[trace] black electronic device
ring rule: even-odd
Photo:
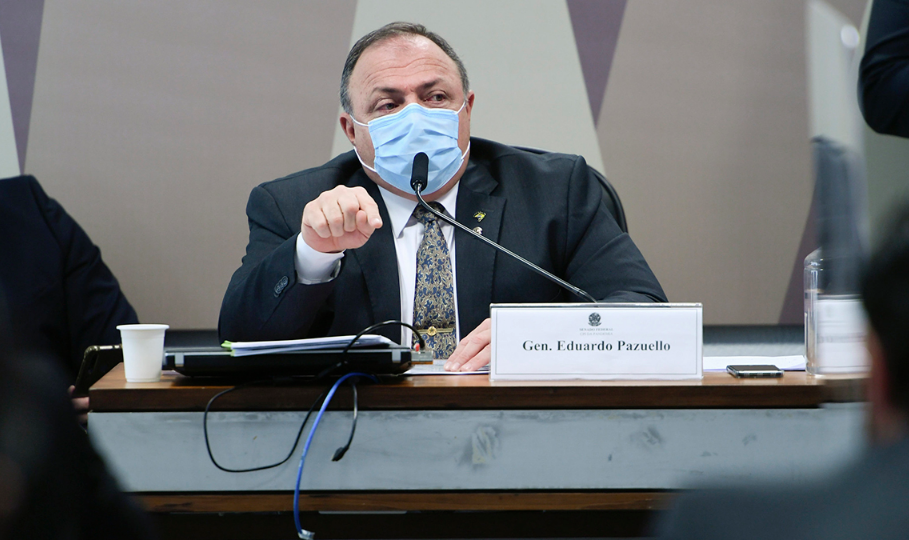
[[[738,378],[777,378],[783,376],[783,371],[774,365],[727,365],[727,372]]]
[[[73,397],[87,396],[89,388],[115,366],[123,360],[121,344],[115,345],[97,345],[89,346],[84,353],[83,360],[74,386]]]
[[[356,348],[345,352],[341,348],[234,356],[231,351],[221,347],[165,348],[165,368],[189,376],[211,376],[253,379],[283,376],[313,376],[323,374],[338,375],[354,371],[372,374],[400,374],[411,368],[413,361],[425,360],[419,353],[401,345],[379,348]]]

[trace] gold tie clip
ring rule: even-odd
[[[437,328],[431,325],[428,329],[423,329],[417,330],[422,334],[430,336],[434,336],[438,334],[450,333],[454,331],[454,327],[442,328]]]

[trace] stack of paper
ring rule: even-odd
[[[232,350],[232,356],[241,356],[287,352],[327,349],[338,349],[346,347],[355,336],[349,335],[345,336],[336,336],[321,338],[313,338],[290,340],[243,342],[232,342],[226,341],[222,343],[222,347]],[[354,345],[355,348],[389,346],[398,345],[382,335],[367,334],[360,337]]]
[[[441,360],[435,360],[431,363],[421,364],[414,363],[412,368],[404,373],[409,376],[428,375],[466,375],[479,374],[488,375],[489,371],[489,365],[484,366],[479,368],[475,371],[463,372],[450,372],[444,370],[444,365],[448,359]]]

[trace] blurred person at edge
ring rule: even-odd
[[[76,414],[67,397],[67,379],[63,370],[54,359],[40,353],[25,353],[4,345],[0,350],[0,485],[0,540],[89,539],[150,539],[155,537],[150,519],[119,490],[115,481],[92,446],[86,432],[77,425]],[[10,344],[10,325],[4,296],[0,289],[0,342]]]
[[[91,345],[108,345],[121,343],[116,325],[138,323],[136,313],[120,289],[119,283],[102,259],[100,251],[86,233],[58,202],[47,195],[35,177],[25,175],[0,180],[0,290],[5,296],[11,317],[9,334],[19,350],[56,362],[61,368],[61,374],[71,385],[75,381],[86,348]],[[88,397],[73,399],[84,425],[88,408]]]
[[[835,475],[813,484],[737,489],[733,488],[697,491],[681,495],[674,509],[667,514],[657,528],[661,539],[702,539],[725,538],[750,539],[826,539],[867,538],[884,539],[909,538],[909,341],[906,337],[909,326],[909,204],[901,208],[882,242],[869,262],[862,284],[862,299],[870,324],[867,345],[871,358],[871,370],[867,385],[867,395],[870,405],[867,420],[871,446],[854,464]]]

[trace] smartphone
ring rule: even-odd
[[[121,345],[94,345],[87,348],[84,354],[82,363],[74,386],[73,397],[82,397],[88,395],[88,389],[115,366],[123,360]]]
[[[737,378],[766,377],[782,377],[783,371],[774,365],[727,365],[727,372]]]

